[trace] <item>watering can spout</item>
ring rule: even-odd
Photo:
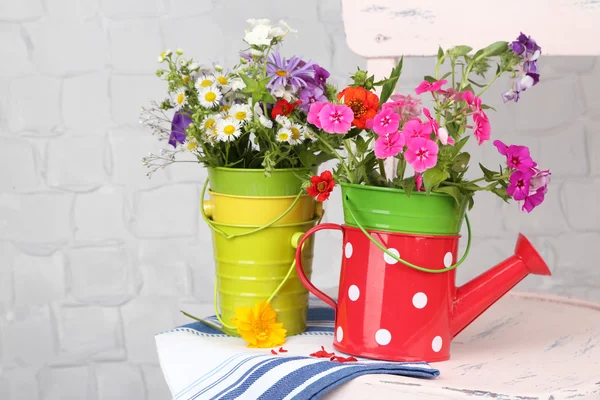
[[[501,297],[529,274],[544,275],[551,275],[550,269],[526,237],[520,233],[515,249],[515,254],[500,263],[457,289],[454,300],[451,325],[451,332],[453,337],[459,333],[475,319]]]

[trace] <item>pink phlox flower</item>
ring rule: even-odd
[[[350,130],[351,124],[354,118],[353,110],[345,105],[326,103],[321,109],[318,114],[318,117],[324,131],[328,133],[345,134]],[[313,105],[317,103],[313,103]]]
[[[525,171],[521,171],[517,170],[512,173],[509,179],[509,185],[506,190],[507,194],[511,195],[515,200],[523,200],[530,194],[531,179],[535,173],[530,169]]]
[[[417,191],[422,191],[422,189],[425,190],[422,187],[423,183],[423,179],[422,174],[419,173],[415,173],[415,177],[414,175]]]
[[[450,137],[448,132],[446,128],[442,127],[437,130],[437,136],[440,141],[443,145],[447,145],[448,144],[452,146],[454,145],[454,138]]]
[[[418,86],[415,90],[415,94],[419,95],[426,92],[436,92],[440,91],[441,87],[448,82],[446,81],[448,80],[441,80],[429,83],[427,80],[423,80]]]
[[[421,99],[415,96],[407,95],[396,94],[389,97],[393,102],[384,103],[381,108],[392,108],[397,114],[401,115],[403,120],[407,120],[411,118],[418,118],[421,114]]]
[[[437,143],[427,138],[421,137],[417,137],[408,142],[408,147],[404,155],[406,160],[413,168],[415,172],[420,173],[435,166],[437,162],[437,156],[439,149]]]
[[[474,128],[474,135],[476,138],[479,145],[480,145],[485,141],[490,139],[491,128],[488,117],[482,111],[477,113],[473,114]]]
[[[444,95],[449,99],[456,102],[459,102],[463,100],[462,93],[451,87],[444,92]]]
[[[391,108],[385,108],[377,113],[372,122],[373,126],[372,127],[376,134],[381,135],[385,135],[390,134],[397,131],[399,126],[400,120],[400,115],[396,114]]]
[[[536,207],[540,205],[544,201],[545,195],[547,192],[547,188],[548,187],[544,186],[539,188],[534,192],[525,198],[522,205],[522,211],[530,212]]]
[[[516,169],[522,171],[526,171],[537,166],[530,156],[530,152],[527,146],[512,145],[508,146],[496,139],[493,143],[497,148],[500,154],[505,155],[507,159],[507,164],[509,168]]]
[[[424,123],[419,119],[414,118],[408,121],[404,126],[402,131],[406,138],[407,143],[416,138],[424,138],[428,139],[432,131],[432,127],[430,123]]]
[[[309,112],[307,116],[307,121],[315,126],[320,129],[323,128],[319,119],[319,113],[322,109],[327,103],[323,102],[315,102],[310,105],[310,107]]]
[[[463,99],[471,108],[475,113],[481,113],[482,111],[481,107],[482,103],[482,99],[478,97],[473,94],[474,93],[468,90],[466,90],[461,94]]]
[[[531,179],[530,184],[531,182],[531,191],[537,190],[542,187],[546,187],[550,182],[550,174],[551,176],[550,170],[540,170],[534,167],[533,170],[535,174]]]
[[[402,152],[406,141],[404,135],[397,131],[390,134],[383,136],[378,137],[375,143],[375,156],[380,159],[382,159],[395,156]]]
[[[437,133],[439,126],[438,122],[433,118],[432,117],[430,112],[427,108],[423,108],[423,114],[425,115],[429,122],[431,126],[433,132]]]

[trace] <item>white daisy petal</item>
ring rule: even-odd
[[[290,129],[285,127],[281,127],[277,132],[276,136],[276,140],[279,142],[286,143],[290,143],[290,140],[292,136],[292,133]]]
[[[273,127],[273,123],[272,120],[269,119],[263,115],[260,115],[259,117],[259,121],[261,124],[263,126],[270,129]]]
[[[241,123],[244,123],[248,121],[252,118],[252,114],[251,109],[247,104],[235,104],[231,106],[228,112],[229,117],[233,118]]]
[[[301,125],[297,124],[292,124],[289,129],[291,132],[291,136],[289,142],[293,145],[301,144],[304,140],[306,136],[305,135],[305,127]]]
[[[216,80],[214,76],[210,74],[201,74],[196,81],[195,85],[196,87],[199,91],[203,89],[204,88],[209,87],[215,84]]]
[[[217,121],[216,128],[216,132],[218,140],[223,142],[230,141],[234,141],[241,133],[240,126],[239,122],[231,118],[222,119]]]
[[[278,115],[276,118],[276,122],[283,127],[290,128],[291,126],[291,121],[287,117],[282,115]]]
[[[176,92],[174,100],[175,108],[176,111],[180,110],[183,106],[187,104],[187,96],[184,88],[182,88]]]
[[[205,87],[198,91],[198,100],[201,106],[208,108],[213,108],[216,106],[218,106],[221,99],[223,97],[221,92],[218,87],[214,86],[208,86],[210,87]]]

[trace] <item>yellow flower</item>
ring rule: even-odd
[[[282,345],[285,341],[286,331],[283,327],[283,324],[277,322],[277,314],[269,302],[263,301],[254,305],[254,307],[240,307],[236,309],[235,316],[231,322],[237,327],[237,331],[248,344],[249,348],[268,348]]]

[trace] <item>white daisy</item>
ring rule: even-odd
[[[221,115],[217,113],[213,114],[211,114],[205,117],[202,122],[200,128],[206,132],[209,131],[215,132],[217,122],[221,119],[222,119]]]
[[[214,76],[209,74],[201,74],[198,78],[195,85],[196,87],[199,91],[203,89],[204,88],[212,86],[216,81]]]
[[[263,115],[260,115],[259,117],[259,121],[261,124],[263,126],[270,129],[273,127],[273,123],[272,120],[269,119]]]
[[[240,123],[244,123],[248,121],[252,118],[251,108],[246,104],[234,104],[228,111],[228,115],[232,118],[240,122]]]
[[[218,105],[222,97],[221,91],[215,86],[208,86],[210,87],[205,87],[199,90],[198,97],[199,102],[203,107],[208,108],[212,108]]]
[[[316,137],[315,133],[309,128],[305,127],[304,133],[306,138],[312,141],[316,141],[317,138]]]
[[[292,124],[290,128],[289,129],[291,132],[290,144],[294,145],[299,144],[303,142],[305,138],[305,127],[301,125],[297,124]]]
[[[230,79],[229,80],[229,84],[232,90],[237,91],[244,89],[246,86],[242,79],[240,78],[232,78]]]
[[[187,96],[184,88],[181,88],[180,90],[176,92],[174,101],[175,103],[175,110],[180,110],[187,102]]]
[[[221,119],[222,120],[217,121],[216,128],[216,133],[219,141],[225,142],[234,140],[241,134],[239,121],[237,121],[231,118]]]
[[[192,71],[198,70],[200,67],[200,65],[196,63],[191,63],[188,67],[189,70]]]
[[[198,141],[194,138],[193,137],[188,139],[184,142],[182,147],[184,150],[192,152],[197,150],[199,146],[199,145]]]
[[[278,130],[276,137],[277,142],[282,142],[289,143],[292,136],[291,130],[289,128],[283,127]]]
[[[291,121],[287,117],[282,115],[278,115],[276,118],[276,122],[283,127],[290,128],[291,126]]]
[[[227,77],[227,73],[221,72],[215,74],[216,85],[217,84],[224,87],[229,86],[230,81],[228,75]]]

